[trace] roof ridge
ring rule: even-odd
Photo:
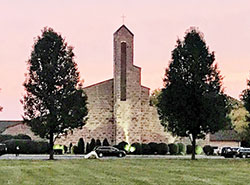
[[[122,28],[125,28],[133,37],[134,35],[123,23],[122,27],[121,25],[119,29],[118,27],[118,29],[114,34],[114,35],[118,33]]]

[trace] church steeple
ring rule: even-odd
[[[132,70],[133,66],[133,33],[124,25],[122,25],[114,34],[114,91],[115,99],[118,100],[122,101],[126,101],[127,97],[127,87],[129,82],[128,82],[127,78],[128,72]]]
[[[119,33],[121,29],[124,29],[133,36],[135,35],[123,24],[114,34],[114,35],[118,33],[118,31]]]

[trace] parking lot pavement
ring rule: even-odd
[[[126,158],[137,158],[148,159],[146,158],[151,159],[165,159],[163,158],[168,159],[191,159],[191,155],[127,155]],[[199,159],[224,159],[224,157],[220,156],[212,156],[200,155],[196,155],[196,158]]]
[[[105,157],[99,159],[102,159],[144,159],[191,159],[191,155],[127,155],[127,156],[123,158],[113,157]],[[49,155],[30,155],[22,154],[16,157],[14,154],[8,154],[0,156],[0,160],[47,160],[49,159]],[[73,155],[67,154],[65,155],[54,155],[54,159],[61,160],[79,159],[83,159],[84,157],[84,155]],[[224,157],[220,156],[210,156],[200,155],[196,155],[196,158],[199,159],[225,159]]]
[[[36,155],[20,154],[21,155],[17,156],[13,154],[8,154],[0,156],[0,160],[4,160],[2,159],[9,160],[7,159],[12,160],[47,160],[49,159],[49,155],[38,155],[40,154]],[[84,155],[54,155],[54,159],[60,160],[64,159],[62,160],[73,159],[80,159],[84,158]]]

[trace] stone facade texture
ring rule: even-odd
[[[88,97],[88,108],[89,110],[87,124],[81,129],[76,129],[72,132],[62,136],[56,140],[56,143],[67,145],[71,144],[76,144],[80,138],[83,138],[85,142],[90,142],[91,138],[103,140],[107,138],[110,144],[114,145],[122,141],[125,141],[131,144],[137,142],[141,143],[158,142],[173,142],[174,138],[168,133],[164,131],[164,129],[161,125],[156,108],[149,105],[149,93],[150,89],[141,85],[141,68],[134,65],[133,62],[133,51],[134,46],[133,43],[134,35],[129,31],[127,27],[123,25],[114,34],[114,57],[113,74],[115,78],[87,87],[85,87],[84,90]],[[120,47],[126,45],[126,51]],[[124,74],[126,79],[124,81]],[[126,93],[124,97],[124,92]]]

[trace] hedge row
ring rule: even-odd
[[[14,136],[12,135],[4,135],[0,134],[0,142],[2,142],[13,139],[24,139],[31,140],[31,137],[27,135],[23,134],[19,134]]]
[[[168,153],[169,152],[169,148],[167,144],[165,143],[158,143],[152,142],[148,144],[142,143],[135,143],[131,144],[131,147],[134,147],[135,149],[133,152],[125,150],[125,146],[129,144],[128,143],[123,141],[124,142],[120,142],[118,145],[114,145],[114,147],[118,148],[118,149],[126,151],[128,153],[139,155],[147,155],[158,154],[163,155]]]
[[[83,138],[80,138],[77,145],[72,146],[72,143],[69,147],[70,152],[76,154],[82,154],[91,152],[95,147],[100,146],[109,146],[109,143],[107,139],[105,138],[101,144],[101,141],[98,139],[96,140],[92,138],[90,143],[86,143],[86,147],[85,149],[85,144]]]
[[[7,148],[7,153],[12,154],[18,153],[17,152],[16,148],[18,145],[19,149],[19,153],[24,154],[44,154],[49,153],[49,146],[48,142],[40,141],[35,141],[24,139],[10,139],[12,140],[7,140],[2,143],[5,143]]]
[[[155,154],[164,155],[169,153],[171,155],[180,155],[191,154],[192,152],[192,146],[190,145],[186,145],[182,143],[176,143],[178,144],[173,143],[169,144],[163,143],[158,143],[152,142],[147,144],[143,143],[134,143],[130,146],[135,148],[135,151],[131,152],[132,151],[126,151],[125,148],[128,144],[127,142],[123,141],[118,144],[113,146],[119,149],[125,151],[128,153],[139,155],[150,155]],[[90,143],[86,143],[86,145],[85,146],[84,139],[80,138],[77,145],[73,146],[72,147],[72,143],[69,147],[69,151],[71,151],[71,153],[78,154],[82,154],[91,152],[95,147],[100,146],[109,146],[107,139],[104,139],[102,143],[99,139],[95,140],[96,139],[91,139]],[[203,151],[206,153],[204,149],[197,145],[195,150],[198,155],[202,153]]]
[[[191,154],[192,152],[192,146],[190,145],[186,145],[182,143],[176,143],[178,144],[172,143],[167,145],[166,143],[158,143],[152,142],[147,144],[141,143],[143,144],[137,143],[133,143],[131,146],[135,148],[135,151],[131,152],[132,151],[127,151],[125,150],[125,146],[129,144],[127,143],[123,141],[124,142],[120,142],[118,145],[114,145],[114,147],[118,148],[118,149],[126,151],[128,153],[134,154],[137,155],[141,155],[155,154],[164,155],[169,153],[171,155],[180,155]],[[196,154],[200,155],[203,151],[201,147],[200,146],[196,146]]]

